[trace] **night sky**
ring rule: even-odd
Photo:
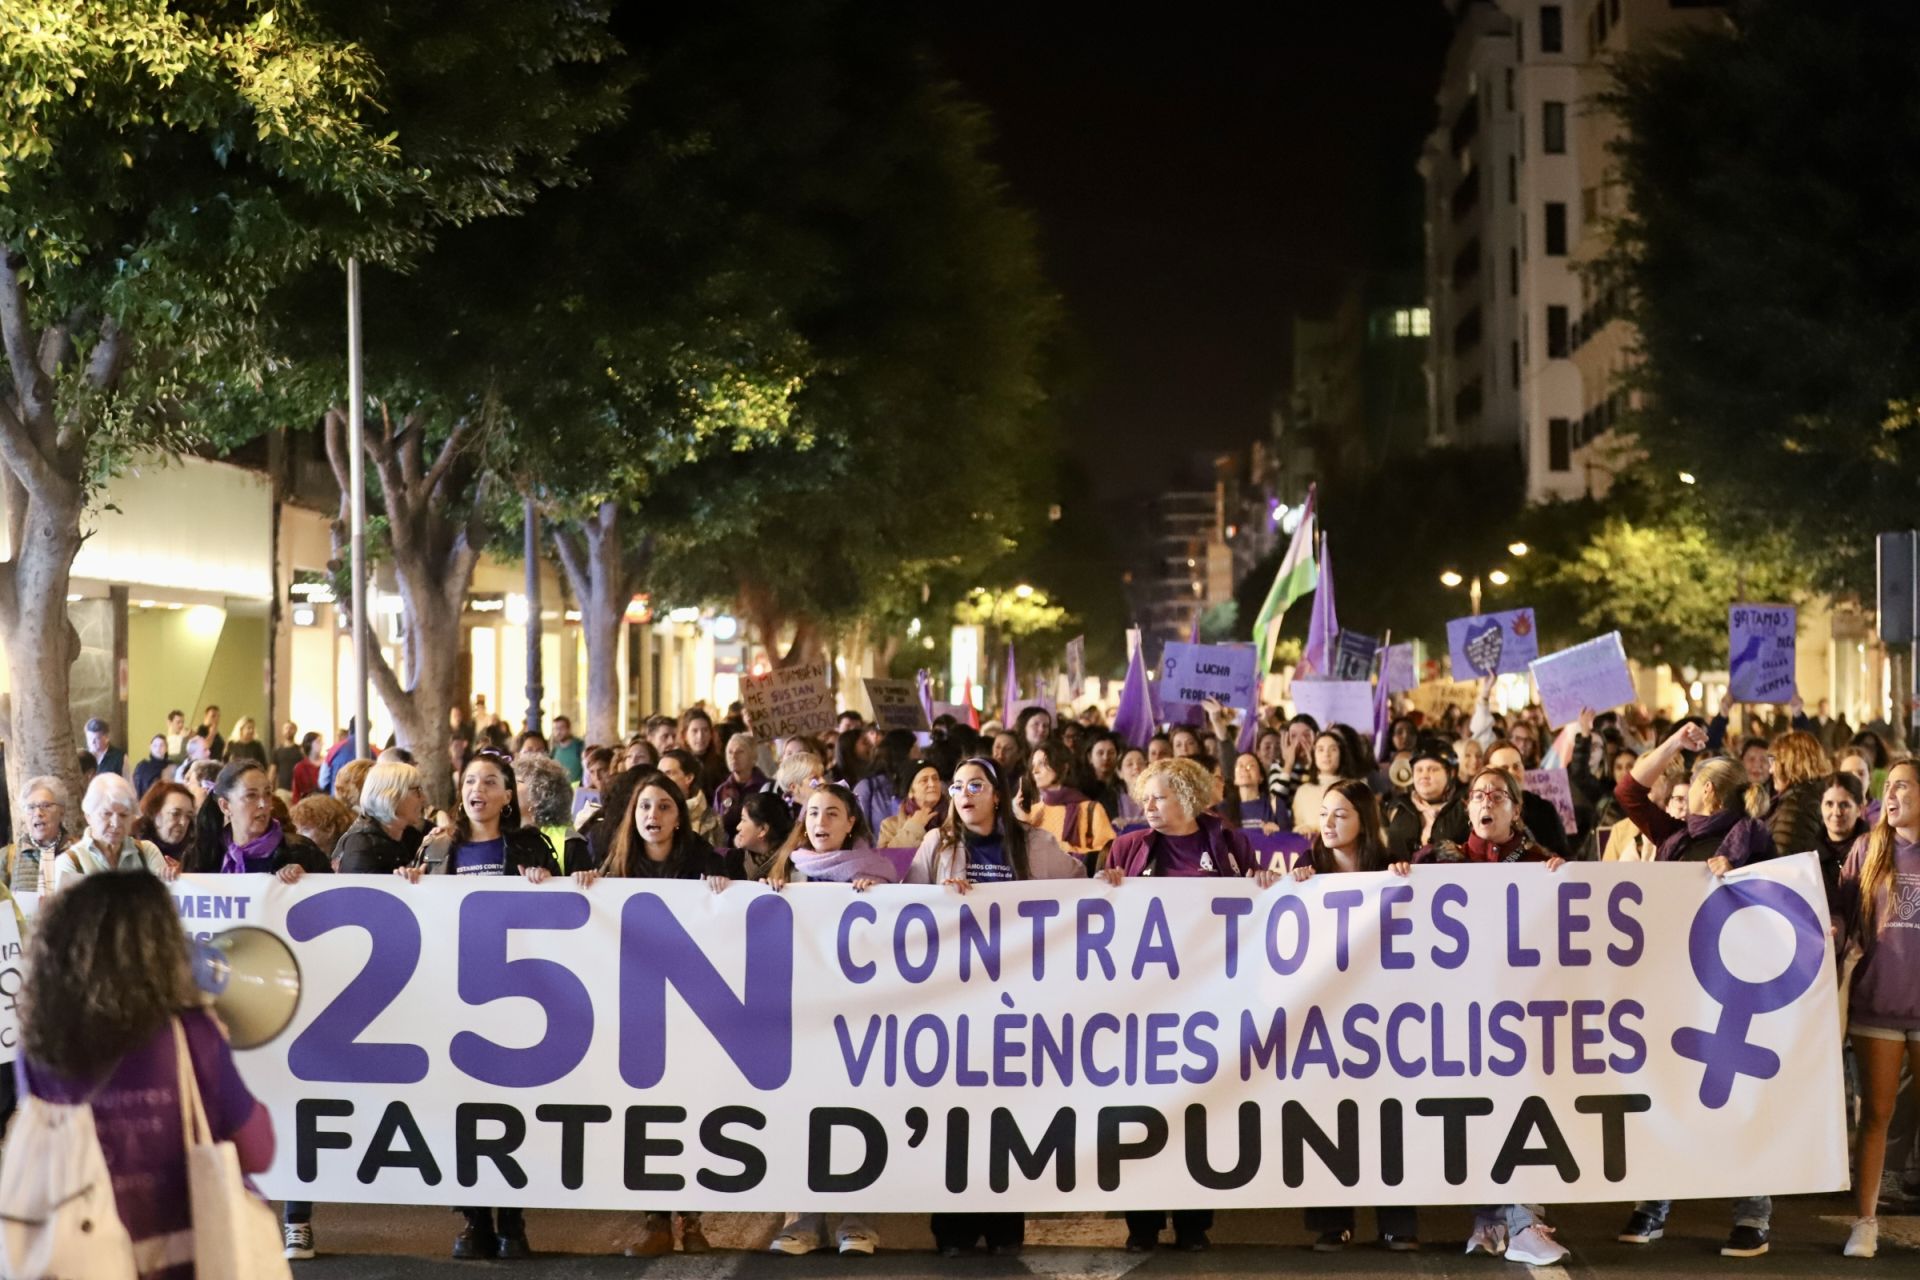
[[[1267,431],[1270,404],[1288,380],[1291,316],[1323,305],[1346,272],[1367,265],[1418,269],[1420,249],[1417,147],[1428,128],[1449,23],[1441,0],[1347,0],[1331,5],[1288,0],[1255,7],[1177,6],[1152,11],[1152,23],[1128,25],[1110,4],[982,2],[940,5],[933,39],[946,68],[994,115],[998,136],[995,152],[1017,199],[1038,215],[1048,275],[1065,297],[1078,375],[1062,411],[1068,449],[1092,468],[1104,498],[1161,487],[1195,453],[1242,445]]]

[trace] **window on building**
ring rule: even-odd
[[[1507,201],[1511,204],[1517,203],[1518,167],[1518,161],[1516,156],[1509,154],[1507,158]]]
[[[1608,0],[1608,6],[1611,20],[1616,26],[1619,24],[1621,16],[1621,0]]]
[[[1539,14],[1539,46],[1542,53],[1561,53],[1563,49],[1563,12],[1561,4],[1540,5]]]
[[[1506,110],[1511,111],[1515,109],[1515,72],[1513,68],[1506,68],[1504,76],[1504,101]]]
[[[1517,247],[1510,247],[1508,263],[1509,267],[1509,296],[1517,296],[1519,291],[1519,267],[1520,257]]]
[[[1548,445],[1548,469],[1552,472],[1566,472],[1571,470],[1571,421],[1566,418],[1553,418],[1549,420]]]
[[[1482,324],[1480,309],[1476,306],[1470,310],[1455,327],[1453,335],[1453,350],[1456,355],[1463,355],[1477,347],[1480,341]]]
[[[1475,237],[1464,246],[1454,260],[1452,267],[1452,278],[1456,289],[1463,288],[1471,281],[1476,278],[1480,270],[1481,246],[1479,239]]]
[[[1549,305],[1546,310],[1546,329],[1547,355],[1549,359],[1566,358],[1569,354],[1569,308],[1563,305]]]
[[[1568,252],[1567,205],[1562,202],[1547,202],[1544,207],[1544,252],[1550,256],[1565,256]]]
[[[1510,343],[1510,382],[1512,387],[1517,389],[1520,384],[1520,374],[1521,366],[1519,340],[1515,340]]]
[[[1391,329],[1395,337],[1426,337],[1430,332],[1430,310],[1425,307],[1396,309],[1392,314]]]
[[[1542,122],[1541,145],[1543,154],[1566,154],[1566,106],[1564,102],[1548,101],[1542,103]]]

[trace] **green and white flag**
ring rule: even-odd
[[[1253,638],[1259,653],[1257,670],[1263,677],[1268,671],[1277,630],[1286,611],[1295,601],[1315,589],[1318,584],[1319,570],[1314,554],[1317,486],[1310,486],[1302,515],[1264,603],[1255,620]]]

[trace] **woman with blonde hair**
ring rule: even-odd
[[[1889,1126],[1896,1106],[1903,1063],[1920,1082],[1920,913],[1914,909],[1920,902],[1920,765],[1910,759],[1894,763],[1887,772],[1880,822],[1855,846],[1841,872],[1835,915],[1843,945],[1860,949],[1861,956],[1853,975],[1848,1013],[1849,1030],[1860,1073],[1861,1114],[1858,1135],[1858,1168],[1855,1181],[1858,1215],[1843,1251],[1847,1257],[1871,1258],[1877,1250],[1877,1205],[1882,1185]]]
[[[1615,796],[1627,818],[1656,843],[1658,861],[1704,861],[1716,874],[1773,857],[1777,851],[1764,816],[1770,801],[1765,790],[1753,783],[1739,761],[1722,756],[1699,759],[1688,780],[1686,818],[1675,818],[1650,799],[1650,788],[1680,752],[1705,750],[1706,730],[1696,722],[1688,722],[1636,761],[1632,770],[1616,787]]]
[[[1821,801],[1825,779],[1833,768],[1827,752],[1812,734],[1797,729],[1774,737],[1767,759],[1775,799],[1768,820],[1775,848],[1783,854],[1815,850],[1822,832]]]

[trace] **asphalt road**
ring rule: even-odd
[[[459,1220],[447,1209],[321,1205],[314,1216],[321,1257],[293,1266],[296,1280],[386,1280],[512,1273],[530,1277],[650,1277],[654,1280],[820,1280],[828,1275],[976,1280],[1107,1280],[1136,1273],[1154,1280],[1206,1280],[1308,1270],[1336,1275],[1435,1278],[1526,1274],[1521,1266],[1461,1254],[1470,1219],[1465,1209],[1435,1209],[1422,1214],[1422,1252],[1391,1255],[1363,1243],[1337,1255],[1315,1254],[1297,1210],[1236,1211],[1220,1214],[1210,1252],[1132,1255],[1123,1251],[1124,1225],[1116,1218],[1084,1216],[1036,1219],[1028,1223],[1028,1247],[1019,1258],[972,1257],[946,1261],[932,1253],[925,1217],[882,1215],[869,1220],[881,1235],[882,1249],[873,1258],[841,1258],[829,1251],[799,1259],[768,1254],[764,1247],[781,1220],[774,1214],[708,1214],[705,1224],[714,1252],[635,1261],[619,1255],[638,1215],[533,1210],[528,1231],[536,1256],[520,1262],[454,1262],[447,1254]],[[1839,1255],[1851,1218],[1847,1196],[1829,1195],[1777,1200],[1771,1253],[1752,1260],[1722,1259],[1716,1252],[1730,1224],[1727,1201],[1676,1204],[1665,1239],[1646,1247],[1615,1243],[1629,1205],[1558,1206],[1548,1212],[1573,1254],[1562,1267],[1541,1269],[1545,1277],[1796,1277],[1847,1275],[1920,1277],[1920,1216],[1882,1214],[1881,1255],[1872,1261],[1848,1260]],[[1371,1239],[1372,1217],[1362,1212],[1358,1235]]]

